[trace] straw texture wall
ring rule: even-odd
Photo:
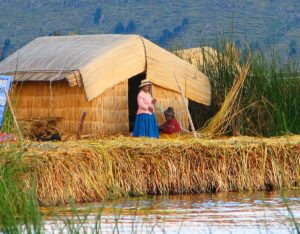
[[[121,133],[124,134],[128,134],[128,86],[126,81],[119,84],[110,89],[106,90],[103,94],[89,102],[82,87],[69,87],[67,80],[53,82],[50,87],[50,82],[28,82],[18,83],[14,89],[15,106],[17,118],[22,119],[34,117],[60,117],[63,119],[58,123],[58,127],[69,133],[76,133],[82,111],[87,111],[87,115],[85,120],[82,134],[95,134],[108,135]]]
[[[155,85],[153,85],[152,89],[152,93],[153,97],[157,99],[157,107],[159,106],[163,108],[163,110],[167,109],[170,105],[173,107],[175,112],[175,116],[178,121],[184,129],[189,129],[188,116],[184,106],[181,95],[178,93],[174,91],[165,89]],[[164,115],[159,108],[155,108],[155,114],[159,125],[163,124],[166,121]],[[187,98],[186,101],[188,101]]]
[[[94,134],[107,135],[122,134],[127,135],[129,132],[128,109],[128,82],[123,82],[108,90],[98,97],[89,102],[86,98],[83,88],[75,87],[69,87],[69,83],[65,80],[51,83],[47,82],[29,82],[17,83],[14,88],[13,94],[17,118],[24,119],[42,117],[58,117],[63,119],[58,124],[59,128],[66,132],[75,134],[78,128],[80,118],[82,111],[87,111],[87,115],[85,120],[82,134]],[[160,111],[162,107],[165,111],[170,105],[174,108],[177,119],[184,129],[188,129],[189,126],[187,114],[181,96],[176,92],[153,85],[152,94],[158,101],[158,105],[160,108],[156,108],[155,113],[159,126],[165,122],[164,114]]]

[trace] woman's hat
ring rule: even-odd
[[[175,114],[173,107],[168,107],[167,110],[164,111],[164,113],[165,115],[174,116]]]
[[[150,80],[144,79],[143,81],[142,79],[140,86],[139,84],[139,88],[140,88],[147,85],[152,85],[152,82]]]

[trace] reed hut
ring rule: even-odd
[[[100,134],[104,135],[121,134],[127,134],[131,131],[137,108],[136,98],[139,90],[138,86],[141,80],[146,78],[152,81],[154,85],[152,90],[153,96],[157,98],[159,107],[156,112],[159,124],[164,121],[161,109],[172,105],[175,109],[177,118],[186,129],[188,125],[188,119],[179,90],[174,77],[178,78],[187,101],[191,100],[209,106],[211,97],[210,84],[206,76],[199,72],[197,68],[139,35],[106,35],[81,35],[49,37],[41,37],[34,40],[20,49],[0,63],[0,73],[14,76],[14,87],[12,96],[15,100],[16,115],[18,119],[49,117],[61,118],[58,127],[66,132],[73,133],[77,131],[82,110],[87,112],[82,134]]]
[[[201,65],[205,64],[205,60],[209,60],[211,62],[215,63],[217,60],[218,53],[217,52],[214,48],[206,46],[202,47],[198,47],[183,49],[175,51],[175,54],[179,56],[181,58],[187,61],[196,66]]]
[[[204,66],[211,65],[218,66],[218,64],[223,63],[227,64],[229,67],[232,62],[236,63],[235,64],[235,66],[238,72],[241,72],[241,68],[239,64],[233,61],[233,58],[229,57],[231,56],[235,58],[239,58],[239,53],[237,49],[231,45],[229,43],[225,48],[225,54],[220,53],[216,50],[213,48],[208,46],[200,47],[189,48],[175,51],[175,54],[181,58],[187,61],[193,65],[197,67],[200,66]]]

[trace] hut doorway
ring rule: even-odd
[[[129,124],[129,132],[132,132],[133,130],[135,118],[138,107],[137,100],[137,96],[139,92],[139,86],[142,80],[146,78],[146,74],[144,72],[133,77],[128,80],[128,98]]]

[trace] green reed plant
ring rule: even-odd
[[[267,136],[278,135],[289,133],[300,133],[300,120],[298,108],[300,104],[300,80],[297,74],[297,70],[298,68],[296,64],[289,60],[285,61],[277,54],[272,54],[271,58],[266,58],[261,52],[252,60],[251,73],[251,77],[248,83],[248,89],[252,89],[251,100],[258,102],[257,106],[254,106],[252,112],[256,111],[256,115],[249,116],[253,121],[257,121],[257,125],[265,126],[262,130],[262,134]],[[258,114],[264,114],[264,118],[259,119]],[[250,95],[245,94],[245,98]],[[260,104],[260,109],[258,108]]]
[[[4,114],[2,126],[1,131],[7,133],[13,133],[17,135],[17,129],[14,122],[13,115],[13,114],[7,102],[6,107]],[[17,109],[18,111],[20,97],[20,93],[15,91],[17,90],[16,89],[17,83],[12,83],[12,85],[9,92],[10,92],[10,100],[14,109],[13,113],[14,111],[15,113]],[[22,86],[24,84],[22,83],[18,85]]]
[[[14,131],[14,123],[12,114],[10,110],[8,109],[10,108],[6,108],[5,112],[4,113],[4,117],[1,130],[2,132],[11,133]]]
[[[245,61],[246,56],[250,58],[250,69],[244,83],[243,88],[235,106],[235,113],[230,125],[226,131],[235,134],[261,136],[271,136],[291,133],[295,134],[300,133],[300,117],[299,113],[300,97],[300,75],[298,75],[298,64],[291,60],[285,59],[277,52],[268,53],[260,51],[254,51],[246,46],[242,49],[237,49],[223,36],[221,39],[217,39],[213,46],[217,52],[213,53],[202,51],[203,62],[198,64],[199,70],[206,74],[210,80],[212,88],[212,103],[211,107],[215,114],[220,108],[240,71]],[[196,123],[197,121],[197,116],[193,115]],[[202,119],[202,125],[204,124]]]
[[[15,145],[6,145],[2,144],[0,147],[0,159],[1,163],[0,172],[0,231],[7,233],[42,233],[41,217],[33,178],[31,181],[31,186],[26,184],[23,179],[24,173],[27,169],[22,162],[22,150],[18,149]]]

